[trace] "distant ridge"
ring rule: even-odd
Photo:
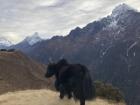
[[[112,12],[112,15],[115,17],[118,15],[124,14],[128,11],[133,11],[137,12],[137,10],[124,3],[123,3],[119,5],[115,8],[114,9]]]
[[[8,48],[9,46],[13,45],[12,42],[11,42],[7,39],[3,37],[0,37],[0,49]]]
[[[10,46],[9,48],[13,48],[19,50],[23,52],[27,52],[26,53],[30,51],[30,50],[35,44],[40,42],[44,40],[40,37],[38,32],[36,32],[32,35],[27,37],[23,40],[17,44],[15,45]]]
[[[23,41],[25,41],[31,46],[37,43],[38,42],[42,41],[44,39],[40,38],[40,37],[38,32],[36,32],[31,36],[26,37]]]

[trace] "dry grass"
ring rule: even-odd
[[[24,91],[12,92],[14,93],[10,92],[0,96],[0,105],[79,105],[79,103],[74,101],[75,100],[69,100],[65,98],[64,100],[60,100],[58,96],[59,96],[59,94],[55,92],[49,90],[45,90],[46,89],[42,90],[28,90]],[[123,105],[125,104],[119,103],[110,103],[107,101],[99,99],[94,100],[89,102],[86,102],[86,105]]]

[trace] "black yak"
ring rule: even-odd
[[[51,64],[48,65],[47,71],[45,75],[48,78],[54,75],[55,75],[56,79],[55,83],[55,87],[59,92],[60,90],[60,98],[62,98],[65,96],[63,95],[68,95],[69,98],[74,97],[74,99],[79,100],[80,100],[80,105],[85,105],[85,100],[90,100],[94,98],[95,96],[95,88],[94,86],[88,70],[86,67],[80,64],[69,64],[64,58],[57,63]]]
[[[60,96],[61,100],[64,96],[64,95],[68,95],[68,98],[71,98],[72,96],[71,89],[70,88],[71,86],[69,85],[71,85],[69,80],[69,83],[67,78],[67,82],[65,77],[65,84],[63,81],[63,86],[61,82],[60,84],[61,79],[60,76],[62,77],[62,75],[61,75],[64,70],[67,66],[68,64],[65,60],[61,60],[58,64],[57,62],[57,66],[55,63],[52,63],[48,65],[48,69],[46,75],[45,75],[47,78],[53,76],[54,74],[56,78],[55,83],[55,87],[57,91],[60,91]],[[60,71],[61,68],[61,73]],[[65,68],[64,66],[65,64]],[[63,69],[62,67],[63,65]]]

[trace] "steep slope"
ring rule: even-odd
[[[70,62],[75,63],[81,63],[88,66],[94,79],[99,79],[103,81],[111,83],[116,86],[120,88],[124,93],[126,99],[129,104],[133,104],[138,105],[140,102],[140,92],[138,88],[140,88],[140,70],[139,72],[140,64],[139,66],[140,58],[140,13],[134,9],[125,4],[123,4],[118,6],[113,10],[112,14],[98,21],[93,22],[82,28],[77,27],[77,28],[71,31],[68,36],[64,37],[60,36],[54,37],[52,39],[40,42],[40,43],[34,45],[27,54],[31,57],[43,63],[48,63],[49,59],[52,59],[53,61],[57,61],[61,58],[65,58],[69,60]]]
[[[39,89],[49,87],[49,81],[44,78],[45,67],[44,66],[37,63],[30,59],[20,52],[0,52],[0,94],[10,91],[24,90],[27,89]]]
[[[79,104],[77,101],[75,104],[74,100],[70,100],[66,99],[60,100],[58,96],[59,94],[55,92],[48,90],[25,90],[27,91],[22,91],[18,92],[8,93],[0,96],[0,105],[79,105]],[[122,103],[117,103],[109,102],[105,100],[99,99],[94,100],[86,103],[88,104],[86,105],[126,105]]]

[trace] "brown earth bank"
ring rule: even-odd
[[[23,53],[19,52],[8,52],[4,51],[6,52],[0,52],[0,94],[2,94],[6,92],[13,91],[21,90],[32,89],[37,89],[48,88],[50,87],[52,83],[50,81],[52,80],[46,80],[44,76],[46,66],[45,68],[45,66],[38,63],[25,56]]]

